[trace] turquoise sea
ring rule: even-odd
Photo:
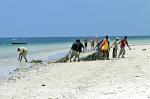
[[[15,69],[18,68],[23,68],[31,66],[33,64],[21,62],[23,63],[21,63],[17,61],[18,55],[17,48],[20,47],[25,47],[28,49],[28,53],[27,58],[30,62],[33,59],[40,59],[44,61],[44,63],[47,63],[49,61],[54,61],[66,55],[69,51],[72,44],[76,39],[81,39],[79,40],[83,41],[84,37],[31,37],[29,38],[0,38],[0,74],[0,78],[5,76],[7,75]],[[150,44],[150,36],[129,36],[128,39],[130,45],[141,45]],[[20,44],[16,45],[10,44],[13,42],[25,42],[28,44]],[[115,36],[111,36],[110,38],[110,42],[111,42],[117,37]],[[90,38],[92,37],[87,37],[88,41],[90,41]],[[105,37],[100,37],[99,40],[101,40]],[[124,38],[120,36],[119,39]],[[88,46],[90,46],[90,43],[88,43]]]

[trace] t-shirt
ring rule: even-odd
[[[108,41],[105,39],[104,39],[101,44],[99,48],[102,50],[108,50],[109,48],[109,41]]]
[[[20,54],[27,53],[27,48],[23,47],[20,47]]]
[[[118,44],[116,40],[113,44],[113,48],[118,48],[117,44]]]
[[[77,51],[77,44],[75,43],[73,43],[71,49]]]
[[[79,42],[77,46],[78,46],[77,49],[78,52],[82,52],[82,48],[84,48],[83,44],[80,42]]]
[[[120,46],[121,48],[125,48],[125,45],[128,43],[127,40],[123,39],[122,41],[121,39]]]

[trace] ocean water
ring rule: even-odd
[[[83,41],[84,37],[40,37],[36,38],[0,38],[0,76],[1,77],[8,75],[8,73],[13,71],[14,69],[19,68],[23,68],[31,66],[33,64],[22,62],[23,63],[18,62],[18,55],[17,48],[20,47],[26,47],[28,50],[27,58],[29,62],[30,61],[33,59],[40,59],[44,61],[46,63],[49,61],[54,61],[66,55],[69,51],[72,44],[76,39],[81,39],[79,40]],[[150,44],[150,36],[129,36],[128,39],[130,45],[135,45]],[[25,42],[28,44],[21,44],[16,45],[10,44],[13,42]],[[112,42],[117,37],[110,37],[110,42]],[[91,37],[87,37],[87,40],[90,41]],[[105,37],[100,37],[99,40],[101,40]],[[88,46],[90,46],[90,43],[88,43]],[[120,39],[124,37],[119,37]]]

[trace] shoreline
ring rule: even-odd
[[[30,65],[30,61],[35,60],[42,60],[44,64],[47,63],[49,62],[47,61],[55,61],[57,59],[62,57],[66,55],[67,51],[67,49],[58,49],[60,50],[51,52],[47,50],[48,51],[38,53],[36,54],[37,53],[30,54],[30,52],[27,56],[27,58],[29,62],[27,63],[26,64],[23,59],[23,62],[20,63],[17,59],[18,55],[18,53],[16,53],[16,56],[8,58],[4,58],[4,59],[2,58],[0,62],[1,62],[0,69],[1,67],[0,74],[0,78],[2,78],[8,75],[10,73],[8,72],[13,72],[16,68],[29,67],[30,67],[31,63]]]
[[[61,51],[63,50],[59,51],[58,50],[57,54],[61,52],[62,54],[62,51],[64,55],[59,56],[53,60],[49,60],[48,57],[51,56],[52,58],[53,54],[49,55],[46,60],[46,57],[42,59],[43,60],[41,61],[45,63],[42,63],[43,66],[44,65],[46,65],[54,63],[54,64],[57,63],[55,64],[60,63],[67,63],[65,62],[56,62],[59,60],[64,57],[68,54],[68,51],[67,50],[63,51],[65,50]],[[34,67],[35,69],[36,65],[41,65],[42,64],[41,63],[31,63],[29,62],[27,63],[24,62],[20,64],[24,65],[23,69],[24,68],[25,69],[26,67],[27,70],[32,68],[30,67]],[[6,79],[10,76],[14,76],[11,74],[16,74],[18,70],[19,70],[23,67],[17,67],[11,71],[8,72],[8,75],[4,76],[0,76],[1,77],[0,80],[5,79],[6,77]],[[82,53],[80,58],[86,57],[87,56],[91,54],[92,53],[94,53],[92,51],[88,51],[84,53]],[[143,46],[150,46],[150,44],[146,44],[142,45],[138,44],[140,45],[129,45],[132,47],[137,47],[140,46],[138,47]],[[111,59],[112,59],[111,55],[112,51],[111,49],[110,55]],[[41,59],[37,58],[34,60],[41,60]],[[35,59],[30,59],[31,61]],[[84,62],[83,59],[82,61]],[[88,49],[90,49],[89,47]],[[93,59],[92,61],[94,61]],[[56,52],[55,53],[56,55]]]

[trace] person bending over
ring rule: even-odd
[[[21,62],[22,62],[22,58],[24,58],[26,63],[27,62],[28,62],[26,57],[27,53],[27,48],[23,47],[19,47],[21,48],[17,48],[18,53],[19,51],[19,56],[18,60]]]

